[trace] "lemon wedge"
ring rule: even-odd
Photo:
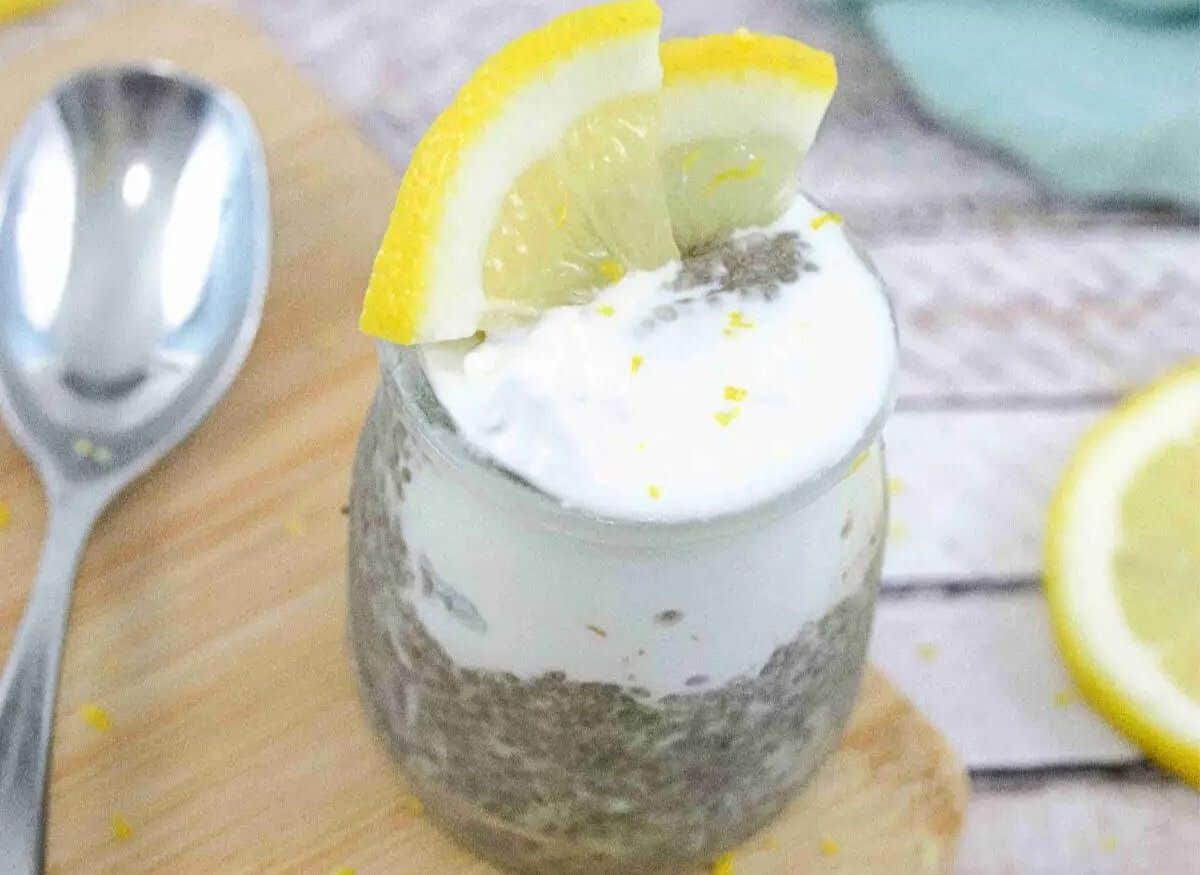
[[[1200,788],[1200,364],[1197,360],[1128,400],[1091,430],[1078,448],[1053,502],[1047,535],[1045,583],[1055,633],[1068,665],[1086,698],[1118,728],[1143,748],[1149,756],[1193,785]]]
[[[406,173],[370,279],[360,325],[365,332],[401,344],[460,339],[512,319],[530,318],[549,306],[588,302],[598,289],[618,281],[630,270],[656,268],[740,228],[766,224],[780,216],[794,195],[799,164],[811,144],[837,84],[833,57],[790,39],[746,32],[670,41],[658,47],[661,12],[652,0],[608,3],[567,14],[507,45],[483,64],[419,142]]]
[[[739,30],[735,33],[669,40],[661,46],[664,79],[662,94],[662,169],[675,241],[683,252],[693,252],[738,228],[769,224],[782,213],[795,194],[799,166],[813,141],[836,88],[837,74],[833,56],[791,39]]]
[[[417,145],[406,173],[370,279],[360,325],[365,332],[402,344],[467,337],[494,319],[588,298],[595,288],[617,281],[629,269],[651,269],[679,256],[671,235],[658,160],[658,97],[662,76],[658,50],[661,12],[652,0],[608,3],[570,13],[516,39],[481,65]]]

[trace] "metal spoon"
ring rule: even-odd
[[[77,562],[96,518],[115,495],[192,431],[229,387],[254,341],[265,295],[270,243],[266,168],[259,137],[243,106],[231,95],[162,67],[87,70],[66,81],[36,109],[16,139],[0,182],[0,414],[39,472],[51,509],[38,573],[0,685],[0,872],[37,873],[43,867],[47,775],[61,653]]]

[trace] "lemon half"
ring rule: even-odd
[[[1053,501],[1047,537],[1045,582],[1055,634],[1072,674],[1091,703],[1158,763],[1200,788],[1200,363],[1181,368],[1128,400],[1086,434]]]

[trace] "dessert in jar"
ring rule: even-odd
[[[797,193],[796,173],[834,88],[832,58],[788,39],[740,33],[658,44],[659,12],[649,1],[581,9],[527,35],[489,60],[431,129],[413,157],[369,288],[362,325],[380,338],[381,385],[360,441],[351,501],[349,624],[353,655],[367,709],[407,780],[431,814],[480,854],[516,872],[560,874],[677,872],[720,855],[777,814],[836,743],[857,693],[882,557],[886,509],[880,429],[891,405],[896,349],[893,318],[883,288],[834,215]]]

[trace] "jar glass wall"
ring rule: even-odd
[[[461,440],[426,380],[419,351],[381,345],[382,383],[360,442],[351,501],[349,620],[352,650],[366,707],[402,771],[431,814],[483,856],[519,872],[587,875],[675,871],[710,859],[753,833],[783,807],[837,742],[856,696],[865,656],[887,525],[881,426],[888,411],[882,408],[842,461],[763,505],[712,519],[678,524],[606,519],[569,507],[477,454]]]

